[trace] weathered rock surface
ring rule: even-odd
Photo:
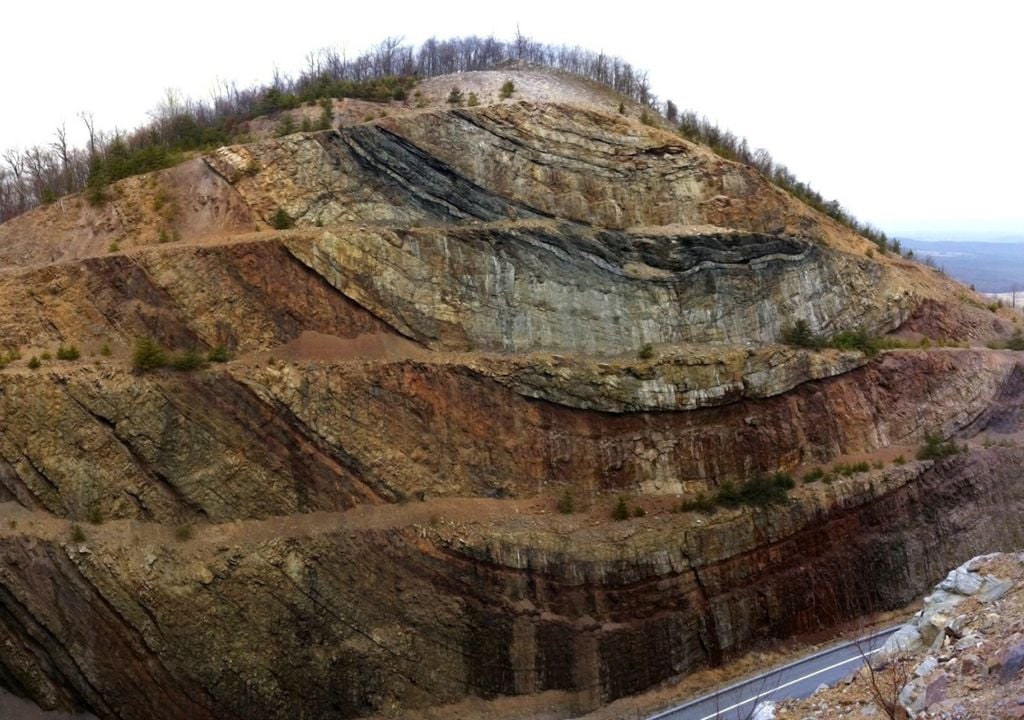
[[[673,493],[711,491],[725,481],[888,447],[917,444],[930,431],[952,432],[977,418],[1015,375],[1018,366],[1008,356],[974,351],[892,353],[878,363],[762,400],[738,399],[724,406],[682,413],[600,413],[526,398],[487,375],[502,368],[497,359],[472,370],[456,362],[437,364],[418,360],[304,365],[284,362],[183,376],[171,372],[139,377],[122,370],[86,369],[6,375],[0,401],[0,484],[23,504],[81,520],[98,510],[102,516],[169,521],[200,518],[219,520],[341,509],[359,504],[429,496],[525,497],[540,491]],[[581,385],[577,376],[551,373],[542,394],[555,397]],[[534,368],[549,367],[536,357]]]
[[[0,226],[0,348],[20,351],[0,371],[0,685],[52,708],[89,710],[101,718],[348,718],[442,705],[467,698],[559,692],[574,713],[734,656],[762,639],[818,631],[871,610],[899,608],[969,555],[1020,544],[1024,457],[1009,439],[1021,430],[1024,370],[1013,353],[966,347],[862,352],[780,346],[783,330],[799,320],[823,335],[858,329],[877,336],[898,329],[956,341],[986,338],[1001,321],[965,289],[918,265],[867,251],[871,244],[782,192],[751,170],[596,104],[489,102],[474,109],[412,111],[340,128],[224,148],[167,171],[119,182],[102,208],[71,197]],[[874,460],[873,469],[795,490],[790,504],[705,515],[668,511],[683,495],[712,494],[727,483],[851,458]],[[131,370],[135,338],[149,337],[174,350],[227,348],[232,362],[189,372]],[[929,432],[972,442],[972,451],[939,461],[881,463],[915,450]],[[612,523],[609,508],[619,494],[648,511],[645,518]],[[966,573],[949,578],[946,593],[998,593]],[[72,343],[83,352],[76,360],[29,363]],[[958,628],[958,616],[935,612],[929,620],[937,635]],[[298,223],[293,231],[267,229],[279,209]],[[554,516],[554,499],[565,493],[579,512]],[[983,448],[981,433],[1007,442]],[[950,691],[933,677],[932,697]]]

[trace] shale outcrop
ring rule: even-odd
[[[122,180],[99,208],[73,196],[0,225],[0,515],[0,685],[47,708],[90,712],[101,718],[343,718],[399,714],[481,698],[547,694],[571,715],[736,656],[764,638],[814,633],[873,610],[900,608],[969,556],[1021,546],[1024,452],[1017,446],[1024,372],[1017,354],[983,347],[1019,322],[933,270],[889,254],[773,186],[755,171],[617,111],[617,102],[580,84],[560,99],[527,92],[552,85],[539,73],[516,75],[522,95],[469,108],[393,106],[386,117],[223,148],[159,173]],[[693,501],[755,478],[845,466],[826,481],[798,484],[785,504],[696,512]],[[142,370],[132,358],[137,339],[229,360],[196,368]],[[800,321],[816,336],[891,337],[883,352],[787,346],[783,336]],[[950,437],[964,449],[948,456],[916,459],[918,446]],[[615,522],[610,511],[621,496],[636,517]],[[501,84],[496,74],[474,74],[481,88]]]

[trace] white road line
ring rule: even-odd
[[[867,657],[881,650],[883,648],[877,648],[861,655],[856,656],[840,662],[818,670],[812,673],[777,686],[767,693],[759,694],[723,709],[721,709],[712,714],[700,719],[701,720],[713,720],[725,713],[761,698],[766,697],[778,691],[807,679],[849,663],[856,661],[862,661]]]

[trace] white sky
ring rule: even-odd
[[[657,95],[704,114],[769,152],[828,198],[838,198],[851,212],[891,233],[918,230],[1024,232],[1021,174],[1024,162],[1020,35],[1024,13],[1014,2],[837,2],[699,1],[587,3],[523,0],[460,2],[234,2],[179,0],[164,2],[8,2],[0,10],[0,67],[3,71],[0,149],[46,142],[61,120],[78,130],[77,111],[90,109],[103,129],[136,127],[171,86],[195,97],[207,96],[216,78],[248,83],[268,80],[275,64],[285,71],[298,70],[307,51],[335,45],[355,54],[391,34],[410,41],[469,34],[511,37],[517,28],[540,41],[579,45],[615,54],[648,71]]]

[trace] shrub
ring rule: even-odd
[[[48,361],[52,359],[52,358],[51,354],[47,351],[43,351],[40,356],[40,359],[44,361]]]
[[[206,362],[203,356],[196,349],[189,349],[172,357],[170,363],[172,368],[179,371],[191,371],[200,369],[204,366]]]
[[[86,540],[86,536],[81,526],[77,524],[72,524],[71,529],[70,536],[72,541],[77,543],[81,543]]]
[[[562,514],[572,514],[574,511],[574,506],[573,497],[567,489],[559,499],[557,503],[557,509]]]
[[[181,524],[175,530],[175,539],[181,542],[185,542],[192,539],[194,535],[193,527],[188,524]]]
[[[795,482],[790,474],[782,472],[778,472],[770,476],[758,475],[737,487],[734,483],[727,481],[720,486],[715,498],[716,504],[729,508],[737,508],[743,505],[762,507],[773,504],[781,504],[786,502],[788,498],[787,492],[795,486]]]
[[[784,329],[783,334],[784,341],[788,344],[800,347],[820,347],[821,343],[820,338],[811,331],[809,323],[806,319],[797,319],[791,327]]]
[[[858,350],[864,353],[870,357],[878,353],[879,347],[878,339],[870,336],[863,330],[856,330],[854,331],[845,331],[834,336],[827,341],[828,346],[840,349],[853,350]]]
[[[87,201],[91,206],[96,207],[100,206],[106,203],[108,199],[106,192],[106,183],[94,182],[90,182],[85,191]]]
[[[781,472],[776,472],[771,479],[775,486],[787,491],[795,488],[796,484],[794,479],[789,473]]]
[[[628,519],[629,515],[629,510],[624,498],[620,496],[611,514],[613,519],[617,521],[622,521]]]
[[[285,115],[278,124],[275,130],[275,137],[282,137],[296,132],[296,125],[294,119],[289,115]]]
[[[720,486],[715,498],[716,504],[729,508],[735,508],[740,506],[743,501],[743,497],[732,481],[725,481]]]
[[[56,359],[64,361],[74,361],[80,359],[80,352],[76,346],[73,344],[67,347],[63,346],[58,347],[56,354]]]
[[[330,129],[334,118],[333,107],[331,100],[328,98],[322,98],[320,101],[320,106],[321,110],[317,124],[317,129],[322,131]]]
[[[618,105],[618,112],[621,116],[626,114],[626,110],[623,102],[619,101],[621,102]]]
[[[101,509],[98,503],[90,503],[86,512],[86,519],[90,524],[99,525],[104,522],[104,517]]]
[[[133,366],[136,370],[145,371],[157,369],[165,366],[168,361],[166,350],[152,339],[147,337],[141,337],[136,342],[133,354]]]
[[[830,337],[813,333],[808,322],[803,319],[799,319],[792,326],[783,330],[783,341],[792,346],[819,349],[827,347],[845,350],[857,350],[870,357],[876,355],[881,348],[902,346],[904,344],[897,340],[886,340],[870,335],[863,329],[844,331]]]
[[[272,217],[270,223],[273,228],[279,230],[284,230],[293,228],[295,224],[293,218],[282,208],[278,208],[274,215]]]
[[[926,433],[925,438],[925,442],[918,451],[917,455],[917,459],[921,460],[934,459],[941,459],[962,452],[963,448],[959,446],[952,440],[943,440],[940,435],[931,433]]]
[[[898,466],[901,466],[906,464],[906,460],[904,456],[901,454],[894,459],[894,464]]]
[[[101,356],[107,357],[111,356],[111,349],[108,343],[104,343],[100,348],[99,352]]]
[[[716,513],[717,509],[714,499],[707,496],[703,493],[700,493],[692,500],[680,502],[679,509],[680,512],[699,512],[709,515]]]
[[[652,126],[655,124],[652,116],[646,109],[641,112],[640,119],[639,117],[641,123],[648,126]]]
[[[747,481],[739,489],[738,493],[741,503],[753,506],[764,506],[783,503],[787,501],[787,491],[795,485],[791,476],[785,473],[777,473],[771,477],[759,475]]]
[[[859,463],[845,464],[838,464],[832,467],[832,472],[845,477],[850,477],[855,474],[866,472],[870,471],[870,465],[866,462],[857,462]]]
[[[516,91],[516,87],[512,80],[509,79],[504,82],[500,89],[499,96],[503,100],[511,97]]]
[[[633,516],[637,518],[646,517],[646,511],[642,506],[636,505],[633,510]]]
[[[211,349],[207,354],[207,361],[212,362],[223,363],[229,361],[228,349],[223,345],[219,345]]]
[[[654,350],[651,343],[645,343],[639,350],[637,354],[639,359],[646,360],[653,358],[654,354]]]
[[[114,241],[109,244],[108,248],[108,252],[113,253],[120,251],[120,246],[118,242]]]
[[[825,476],[824,470],[820,466],[813,469],[804,475],[803,480],[804,483],[813,483],[822,480]]]
[[[468,96],[467,106],[474,107],[479,105],[479,100],[475,92],[470,92]]]
[[[38,357],[32,356],[28,362],[28,367],[33,370],[38,369],[42,364]]]
[[[1011,350],[1018,351],[1024,351],[1024,336],[1022,336],[1022,331],[1018,328],[1014,333],[1010,340],[1006,342],[1006,347]]]
[[[463,104],[464,98],[462,91],[457,87],[452,87],[447,99],[447,103],[454,106],[460,106]]]

